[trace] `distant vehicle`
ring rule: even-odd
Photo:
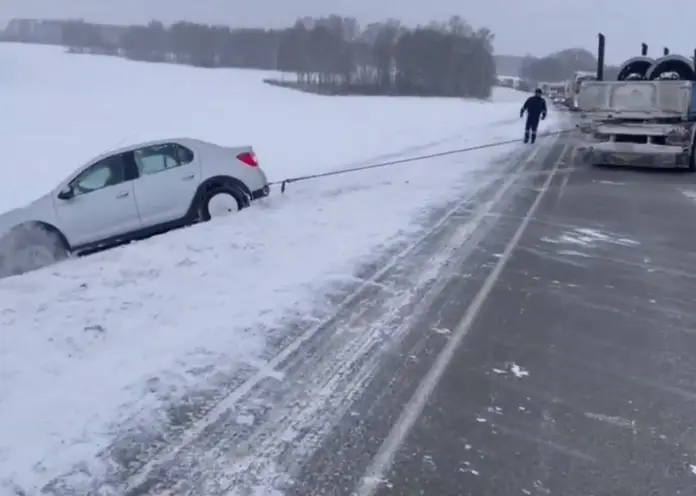
[[[266,176],[260,167],[252,147],[227,147],[189,138],[146,142],[115,150],[97,157],[76,170],[52,191],[24,207],[0,215],[0,274],[6,275],[25,272],[66,258],[71,254],[82,254],[140,239],[243,209],[253,201],[269,194],[269,186]]]
[[[578,110],[578,96],[584,83],[588,81],[597,81],[597,76],[595,72],[585,71],[576,71],[574,74],[572,79],[568,83],[568,89],[565,96],[565,104],[572,110]]]
[[[548,98],[555,104],[562,104],[565,100],[568,93],[568,87],[569,85],[565,82],[558,82],[554,83],[547,83],[547,89],[545,93]]]
[[[499,86],[511,88],[516,89],[523,89],[524,84],[522,79],[518,77],[510,76],[499,75],[497,78],[497,82]]]

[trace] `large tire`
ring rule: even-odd
[[[32,271],[51,265],[69,258],[70,252],[64,240],[58,233],[39,224],[28,224],[12,229],[0,239],[0,277],[4,277],[21,274]]]
[[[693,61],[685,57],[675,54],[672,54],[656,59],[649,69],[646,74],[646,78],[650,80],[657,80],[662,74],[670,72],[676,72],[681,80],[694,81],[696,78],[696,74],[694,68]]]
[[[617,81],[622,81],[627,80],[628,77],[635,74],[639,75],[643,80],[654,62],[654,59],[646,56],[639,56],[626,60],[620,67],[617,76]]]
[[[223,186],[214,188],[206,192],[202,197],[198,215],[200,221],[205,222],[217,217],[226,216],[239,211],[247,207],[249,203],[245,194],[241,191],[233,186]]]
[[[696,135],[692,140],[691,150],[689,160],[689,165],[687,170],[692,173],[696,172]]]

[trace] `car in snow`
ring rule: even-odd
[[[121,148],[96,157],[72,173],[52,191],[26,206],[0,215],[0,275],[22,273],[66,258],[71,254],[82,254],[140,239],[243,209],[253,201],[269,194],[269,184],[252,147],[226,147],[190,138],[151,141]]]

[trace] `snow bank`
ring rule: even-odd
[[[494,87],[492,92],[491,101],[498,103],[511,103],[513,102],[519,104],[523,102],[527,98],[532,95],[532,93],[519,90],[511,88],[503,87]]]

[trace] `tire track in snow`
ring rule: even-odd
[[[190,447],[194,453],[203,452],[200,447],[192,445],[201,437],[205,438],[204,431],[219,419],[225,420],[234,419],[232,413],[223,418],[228,410],[233,410],[244,398],[248,404],[254,401],[245,397],[260,385],[262,390],[271,391],[278,389],[277,384],[287,384],[290,376],[298,376],[298,366],[307,360],[308,356],[318,357],[332,355],[326,351],[329,347],[324,341],[332,342],[340,348],[340,341],[336,335],[330,334],[331,328],[349,328],[356,318],[362,317],[369,307],[359,304],[367,298],[372,297],[378,300],[385,287],[382,280],[389,271],[396,267],[399,262],[425,241],[445,223],[439,223],[413,243],[394,256],[386,263],[376,270],[372,276],[365,280],[338,305],[334,313],[329,318],[318,324],[311,324],[304,328],[300,327],[301,333],[284,346],[283,350],[267,363],[265,369],[275,369],[282,364],[285,368],[277,373],[286,377],[283,383],[268,378],[266,372],[259,372],[224,400],[205,418],[186,432],[179,444],[169,446],[155,458],[150,461],[128,484],[128,494],[146,494],[153,482],[168,482],[171,472],[191,473],[191,466],[184,470],[172,468],[173,462],[181,463],[181,458],[188,458],[189,464],[193,459],[181,450]],[[472,201],[481,190],[476,190],[466,197],[466,201]],[[272,406],[278,399],[271,393],[268,398],[268,404]],[[234,442],[240,442],[243,432],[238,436],[231,436]],[[206,466],[203,470],[211,471],[211,467]],[[321,349],[323,353],[317,354],[316,349]],[[480,189],[490,186],[489,182]],[[338,333],[342,339],[346,335]]]
[[[351,407],[351,412],[336,422],[330,434],[298,472],[293,486],[286,491],[286,495],[309,495],[350,494],[357,485],[403,407],[439,352],[451,337],[451,314],[458,315],[462,305],[466,306],[478,289],[481,276],[489,273],[497,261],[500,245],[508,241],[509,232],[519,220],[502,217],[501,212],[508,212],[538,193],[532,185],[538,184],[548,173],[542,174],[558,146],[553,146],[550,152],[539,156],[538,162],[523,175],[527,178],[516,186],[514,192],[499,203],[491,216],[499,220],[485,228],[479,239],[468,242],[463,249],[469,252],[469,246],[476,245],[461,261],[452,262],[458,275],[449,278],[446,288],[435,297],[427,310],[418,316],[418,320],[396,346],[395,350],[381,360],[379,369]],[[403,454],[407,459],[414,453],[408,452]]]
[[[336,421],[348,412],[353,400],[371,378],[387,342],[395,342],[409,329],[409,325],[448,279],[441,276],[452,256],[469,239],[498,202],[521,176],[513,173],[503,181],[498,175],[451,208],[430,230],[379,270],[341,305],[344,316],[338,315],[329,322],[309,329],[269,363],[274,369],[280,365],[287,380],[279,382],[259,374],[216,407],[210,415],[187,432],[180,445],[170,447],[145,465],[120,494],[138,495],[143,494],[228,494],[233,488],[262,489],[271,494],[271,488],[291,483],[285,474],[294,472],[317,447]],[[446,233],[449,221],[464,213],[473,201],[479,203],[486,193],[493,196],[476,210],[473,218],[461,228]],[[238,422],[243,416],[256,425],[240,429]],[[433,264],[432,256],[439,253],[441,259]],[[403,262],[411,255],[416,255],[408,265]],[[362,299],[366,292],[372,299],[366,302]],[[411,291],[398,291],[409,284]],[[359,298],[362,304],[351,307]],[[421,279],[414,285],[414,276]]]

